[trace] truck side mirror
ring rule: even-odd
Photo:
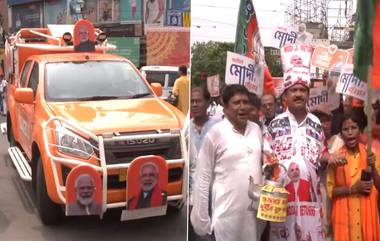
[[[162,85],[159,83],[151,83],[151,87],[152,87],[154,92],[158,97],[162,96]]]
[[[33,104],[34,99],[33,90],[30,88],[17,88],[15,92],[15,98],[16,102],[26,104]]]

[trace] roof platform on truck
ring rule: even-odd
[[[74,25],[47,25],[47,28],[23,28],[18,31],[15,35],[10,37],[9,40],[10,44],[18,47],[27,48],[31,48],[49,51],[74,51],[74,47],[72,41],[74,34]],[[99,36],[105,35],[106,34],[99,29],[95,29],[95,35],[97,39],[95,46],[96,52],[101,51],[113,50],[116,49],[116,45],[108,44],[106,38],[98,40]]]
[[[91,52],[100,54],[104,54],[108,51],[116,49],[116,46],[108,43],[106,34],[99,29],[93,27],[92,23],[85,19],[81,19],[74,25],[57,25],[55,24],[49,25],[45,28],[21,28],[16,34],[9,37],[5,44],[4,60],[5,68],[5,76],[8,78],[17,79],[22,66],[28,57],[35,55],[39,55],[63,53],[86,52]],[[83,37],[83,33],[87,34]]]

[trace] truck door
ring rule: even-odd
[[[12,124],[16,141],[21,145],[24,150],[25,146],[26,122],[21,116],[23,114],[24,104],[16,102],[14,99],[14,94],[10,94],[9,104],[11,105],[13,104],[15,108],[14,109],[14,113],[11,113],[12,117]],[[28,76],[31,69],[32,61],[30,60],[26,62],[25,62],[22,73],[18,82],[16,79],[15,87],[18,88],[22,88],[26,86]]]
[[[32,153],[33,130],[34,125],[35,121],[35,105],[35,100],[33,104],[23,104],[23,119],[24,119],[26,123],[25,140],[26,144],[24,149],[28,156],[31,157]],[[34,100],[36,96],[39,79],[39,64],[36,62],[34,62],[33,66],[30,73],[28,80],[25,87],[33,89],[33,94]]]

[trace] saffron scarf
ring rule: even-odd
[[[377,210],[378,206],[377,205],[378,193],[374,185],[373,185],[369,196],[360,195],[360,218],[362,234],[362,241],[380,241],[380,224]],[[335,241],[350,241],[351,236],[350,231],[352,211],[354,210],[353,204],[351,196],[342,196],[340,197],[336,197],[332,199],[332,209],[331,220]],[[350,182],[350,168],[348,164],[344,166],[340,166],[335,169],[335,186],[340,187],[345,186],[351,187],[355,184]],[[359,166],[360,168],[359,173],[362,170],[367,168],[367,152],[363,144],[359,144],[359,148],[360,162]],[[340,153],[344,154],[349,164],[351,163],[355,161],[353,155],[348,152],[346,146],[343,146],[339,151]],[[343,210],[348,210],[351,215],[344,215],[345,211]]]

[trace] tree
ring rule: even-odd
[[[283,75],[283,71],[280,57],[279,52],[276,54],[272,53],[271,48],[264,48],[266,49],[265,54],[265,60],[268,67],[273,77],[282,77]]]
[[[233,51],[234,47],[234,43],[220,42],[208,41],[210,42],[198,42],[194,44],[191,48],[192,59],[191,60],[191,82],[193,86],[197,86],[206,85],[206,77],[214,75],[219,74],[220,78],[221,84],[224,83],[224,79],[226,62],[227,51]]]
[[[208,41],[210,42],[198,42],[194,44],[191,48],[192,59],[191,60],[191,82],[193,86],[199,86],[207,84],[206,80],[207,76],[219,74],[222,87],[224,85],[224,81],[226,61],[227,51],[233,52],[234,47],[234,43]],[[279,52],[274,51],[270,51],[270,48],[266,48],[265,55],[266,63],[273,77],[282,77],[283,75],[282,65],[280,59]]]

